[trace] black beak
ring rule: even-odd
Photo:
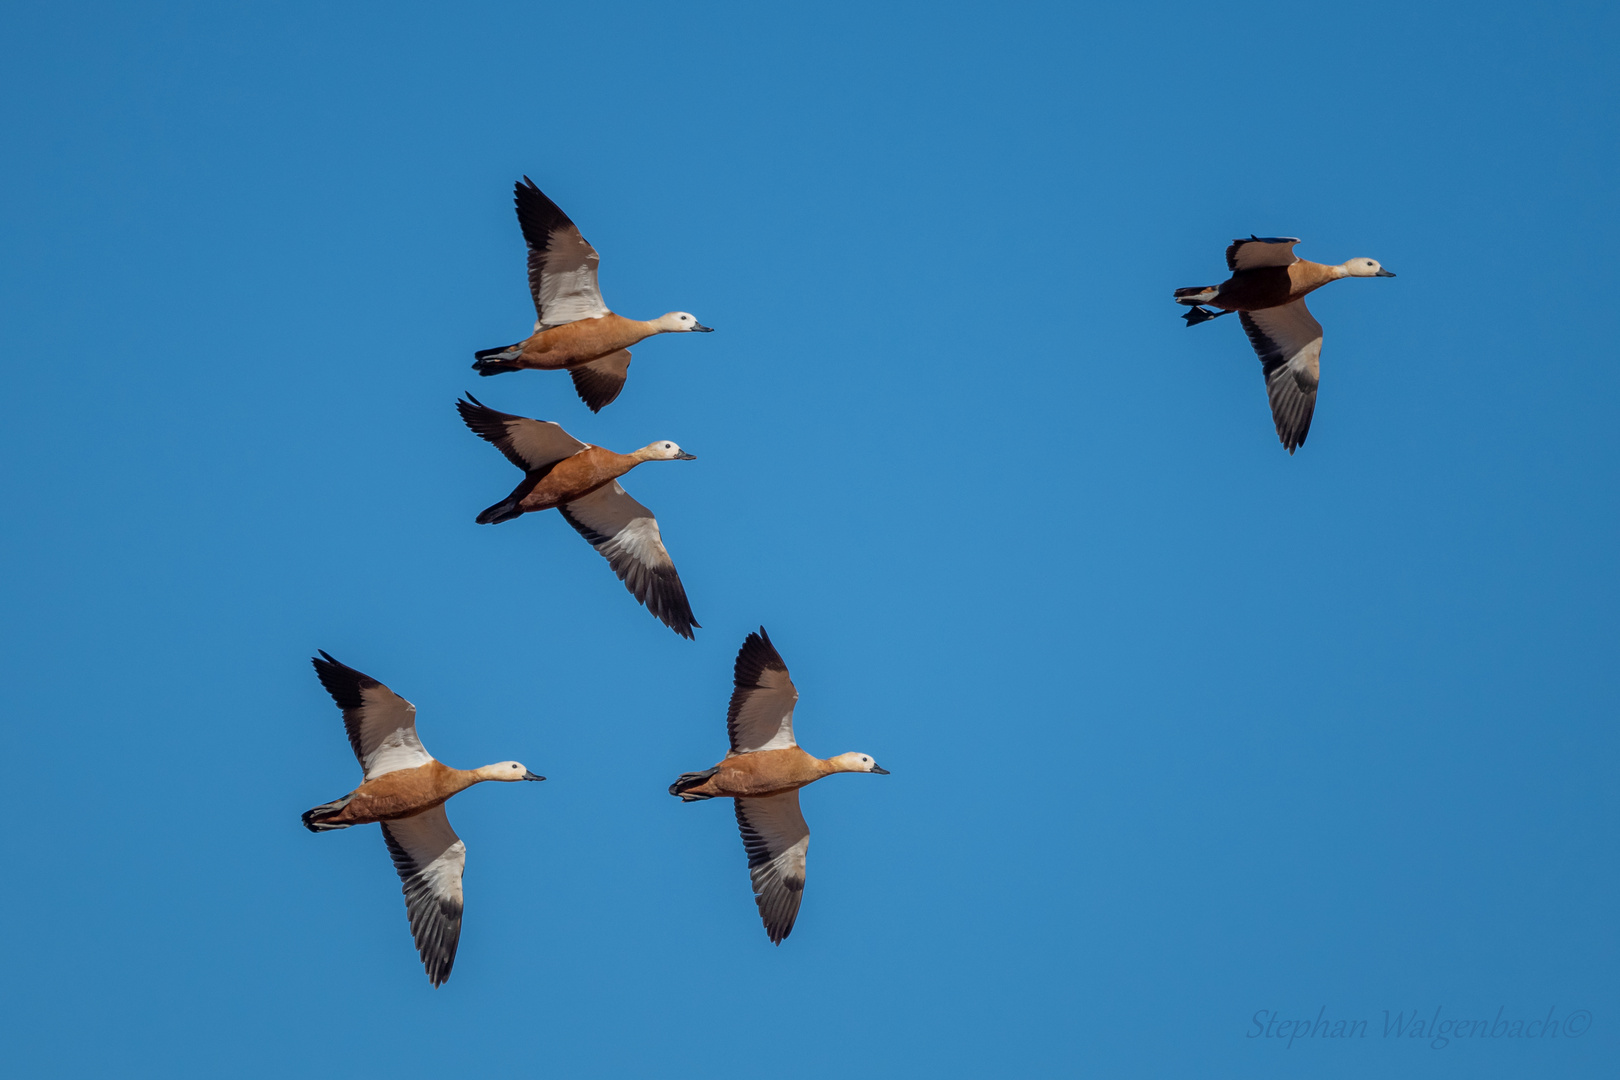
[[[531,771],[526,770],[522,779],[526,781],[544,781],[546,778]]]
[[[874,764],[870,772],[883,775],[890,775],[890,771]]]
[[[1374,276],[1395,278],[1397,275],[1394,273],[1384,269],[1380,269]]]
[[[692,329],[695,332],[706,332],[704,333],[714,332],[714,328],[707,327],[700,324],[695,324]]]
[[[696,455],[685,452],[682,452],[676,456],[676,460],[696,460]]]

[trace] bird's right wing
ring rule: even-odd
[[[727,723],[732,753],[744,753],[797,746],[791,724],[798,695],[785,664],[762,627],[758,634],[750,633],[737,654],[734,669],[734,689],[728,708]]]
[[[616,480],[582,497],[559,506],[559,512],[608,562],[628,590],[658,618],[682,637],[693,638],[692,629],[698,627],[674,564],[662,542],[658,525],[651,511],[628,495]]]
[[[312,662],[319,679],[342,712],[351,746],[368,780],[389,772],[418,767],[434,760],[421,744],[415,728],[415,706],[374,679],[337,661],[323,651]]]
[[[456,956],[463,911],[462,885],[466,848],[449,824],[442,804],[413,816],[381,822],[382,833],[403,887],[412,934],[430,981],[436,987],[448,979]]]
[[[575,439],[557,424],[504,413],[488,408],[468,393],[467,400],[457,402],[457,409],[469,429],[495,446],[516,466],[530,473],[542,470],[585,449],[586,445]]]
[[[1319,361],[1324,331],[1301,299],[1282,306],[1240,313],[1240,320],[1262,364],[1277,434],[1290,455],[1305,441],[1311,424],[1320,376]]]
[[[791,933],[801,901],[805,880],[809,830],[800,810],[798,790],[775,795],[734,799],[736,816],[748,858],[750,875],[760,916],[771,941],[777,945]]]
[[[516,211],[528,248],[529,283],[537,314],[536,331],[589,318],[597,318],[610,313],[600,294],[597,278],[599,255],[564,212],[526,177],[515,188]]]
[[[578,396],[593,412],[597,412],[614,401],[621,391],[627,378],[627,371],[631,361],[631,353],[627,348],[598,358],[587,363],[569,368]]]

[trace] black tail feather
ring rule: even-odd
[[[482,376],[489,376],[522,369],[523,365],[519,362],[524,342],[519,342],[512,345],[479,351],[475,352],[475,362],[471,367]]]
[[[517,495],[513,495],[498,503],[487,508],[476,517],[476,524],[501,523],[521,516],[522,512],[518,507],[520,500]]]
[[[713,796],[688,794],[689,790],[699,786],[716,773],[719,767],[717,766],[701,772],[683,774],[670,786],[669,791],[671,795],[679,796],[684,801],[696,801],[710,798]]]
[[[336,824],[326,823],[324,819],[339,813],[350,803],[351,795],[311,809],[300,815],[304,826],[312,832],[331,831],[350,827],[350,823]]]

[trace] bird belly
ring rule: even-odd
[[[527,366],[544,369],[561,369],[581,365],[634,345],[648,336],[642,325],[613,314],[582,320],[543,330],[535,334],[524,343],[522,362]]]
[[[1208,305],[1231,311],[1252,311],[1284,305],[1298,298],[1287,267],[1265,267],[1252,270],[1238,272],[1220,286],[1216,296]]]

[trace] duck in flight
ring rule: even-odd
[[[655,333],[713,332],[689,313],[676,311],[648,321],[627,319],[607,309],[597,282],[599,256],[567,215],[525,176],[516,186],[516,211],[528,250],[529,283],[537,315],[533,334],[521,343],[476,352],[473,368],[483,377],[526,368],[570,371],[579,397],[594,413],[612,402],[623,388],[631,358],[629,348]]]
[[[682,774],[668,791],[686,802],[722,797],[734,799],[735,813],[747,855],[756,903],[769,939],[777,945],[792,931],[804,889],[809,830],[800,810],[798,789],[826,776],[844,772],[889,774],[868,755],[856,751],[821,760],[798,748],[791,723],[798,695],[786,666],[762,626],[758,634],[749,633],[734,663],[734,689],[726,716],[731,749],[719,764],[702,772]]]
[[[557,424],[490,410],[470,394],[456,406],[468,428],[500,450],[526,476],[507,498],[481,512],[476,519],[479,524],[505,522],[523,514],[554,508],[606,559],[629,591],[655,616],[680,635],[691,640],[696,622],[672,559],[662,543],[659,527],[651,511],[628,495],[616,479],[647,461],[696,460],[671,441],[658,441],[625,455],[577,441]]]
[[[376,680],[341,663],[323,651],[312,661],[319,679],[342,712],[350,744],[364,771],[364,782],[346,796],[303,813],[303,824],[314,833],[378,822],[403,887],[411,930],[427,975],[435,988],[447,980],[455,959],[462,919],[465,846],[448,822],[443,803],[456,794],[482,781],[543,781],[519,762],[507,761],[471,770],[453,769],[434,759],[422,746],[415,729],[415,707]]]
[[[1304,304],[1306,294],[1343,277],[1396,277],[1371,258],[1355,258],[1339,265],[1324,265],[1297,258],[1292,251],[1299,238],[1252,238],[1234,240],[1225,252],[1231,277],[1217,286],[1180,288],[1174,292],[1175,301],[1190,308],[1183,317],[1190,327],[1236,310],[1253,347],[1261,360],[1277,434],[1290,455],[1303,444],[1310,428],[1319,380],[1319,363],[1323,330]]]

